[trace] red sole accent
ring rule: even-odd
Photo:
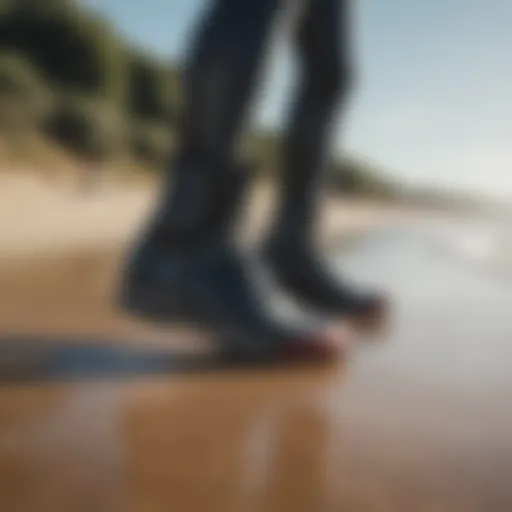
[[[338,359],[344,355],[346,351],[346,338],[338,336],[321,336],[315,337],[305,340],[298,340],[294,342],[290,342],[280,347],[278,354],[280,358],[289,361],[302,361],[306,362],[325,361],[333,361]]]

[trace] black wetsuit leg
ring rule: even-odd
[[[299,84],[284,137],[284,142],[280,193],[281,203],[275,228],[288,237],[307,238],[313,232],[317,216],[317,209],[333,125],[339,118],[339,110],[348,93],[352,75],[350,59],[351,54],[349,29],[350,23],[348,0],[308,0],[297,28],[295,45],[299,67]]]
[[[128,265],[122,296],[123,304],[133,312],[154,318],[183,321],[202,327],[227,331],[246,348],[273,352],[290,347],[313,347],[313,352],[332,346],[323,335],[324,326],[297,318],[291,323],[278,318],[276,309],[271,306],[270,294],[261,290],[261,280],[255,269],[239,252],[230,225],[237,212],[237,203],[243,202],[244,172],[238,172],[232,161],[259,69],[265,54],[266,43],[281,4],[281,0],[215,0],[202,21],[193,40],[184,78],[184,109],[179,138],[178,156],[167,177],[174,176],[173,183],[166,185],[151,228],[135,250]]]
[[[280,204],[275,224],[271,230],[264,251],[280,282],[297,297],[322,310],[342,315],[346,314],[373,318],[381,315],[385,302],[379,294],[365,294],[343,282],[331,272],[314,247],[319,203],[321,198],[329,147],[335,121],[337,121],[352,82],[350,0],[310,0],[305,9],[297,33],[297,48],[301,74],[298,92],[293,107],[284,141],[283,162],[280,191]]]

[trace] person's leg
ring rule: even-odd
[[[253,93],[272,29],[278,13],[281,0],[213,0],[211,7],[206,13],[196,29],[195,37],[192,41],[184,74],[185,105],[180,133],[183,151],[201,155],[208,163],[214,161],[225,161],[233,157],[233,152],[243,128],[244,118]]]
[[[175,246],[182,234],[189,238],[198,239],[214,226],[224,226],[231,201],[226,196],[226,187],[233,187],[232,181],[244,181],[235,163],[237,144],[244,127],[244,122],[265,54],[266,46],[282,0],[212,0],[211,5],[199,22],[193,33],[183,75],[184,106],[178,130],[178,148],[173,169],[167,173],[167,182],[161,203],[162,213],[159,228],[165,239]],[[240,195],[236,190],[231,195]]]
[[[305,9],[297,34],[297,45],[302,74],[300,86],[290,119],[289,127],[285,135],[280,193],[280,202],[275,223],[272,227],[265,249],[268,259],[281,282],[299,298],[320,309],[339,314],[379,314],[384,303],[378,295],[362,295],[331,274],[315,252],[314,245],[315,226],[318,215],[318,202],[321,198],[325,164],[333,126],[350,90],[351,69],[349,0],[310,0]]]
[[[228,331],[248,344],[272,348],[302,341],[304,347],[314,341],[318,347],[327,342],[316,326],[289,326],[272,316],[268,296],[260,293],[253,265],[247,265],[237,246],[232,224],[238,215],[238,203],[243,203],[244,183],[248,178],[246,173],[238,171],[233,161],[239,135],[268,37],[282,0],[215,0],[196,33],[184,82],[185,102],[178,152],[173,170],[168,173],[161,200],[148,232],[136,248],[128,264],[121,299],[124,305],[133,312],[166,321],[176,320],[211,329]]]

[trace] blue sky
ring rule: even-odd
[[[512,29],[512,0],[355,0],[356,28],[355,35],[358,84],[352,95],[348,116],[336,135],[333,151],[362,154],[378,167],[407,182],[475,190],[505,198],[512,198]],[[87,4],[107,15],[124,35],[164,56],[179,58],[182,54],[193,19],[206,4],[206,0],[83,0]],[[278,40],[257,111],[257,118],[265,124],[280,126],[293,77],[290,54],[285,41]]]

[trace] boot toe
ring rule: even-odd
[[[286,360],[310,362],[317,361],[331,361],[340,359],[347,353],[350,343],[349,334],[338,329],[326,329],[322,331],[298,334],[282,342],[278,346],[278,350],[279,356]]]
[[[382,330],[387,323],[390,315],[391,305],[388,297],[383,294],[374,293],[361,299],[357,307],[353,312],[351,316],[352,323],[356,325],[359,329],[372,332]]]

